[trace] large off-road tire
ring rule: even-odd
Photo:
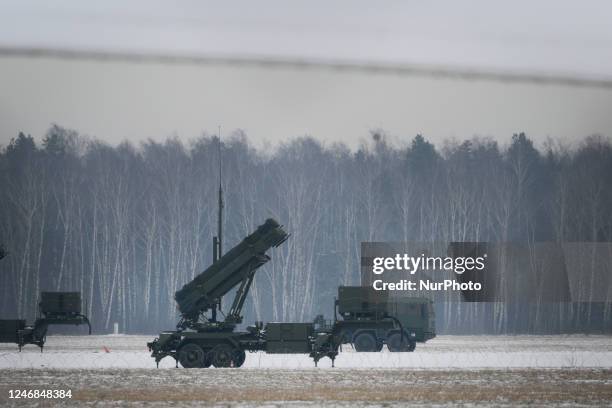
[[[236,349],[234,351],[233,367],[241,367],[244,363],[246,358],[246,354],[244,350]]]
[[[402,336],[400,332],[396,332],[391,334],[387,338],[387,346],[390,352],[409,352],[414,351],[417,343],[412,340],[405,334]]]
[[[209,368],[212,364],[212,354],[210,349],[206,349],[205,352],[205,356],[202,363],[201,368]]]
[[[378,343],[375,337],[372,333],[368,332],[363,332],[358,334],[357,334],[353,340],[354,347],[357,352],[374,352],[378,351]]]
[[[188,343],[182,346],[178,352],[178,358],[181,365],[185,368],[198,368],[203,367],[206,359],[206,354],[202,348],[198,345],[194,343]]]
[[[240,367],[244,363],[246,356],[244,351],[233,347],[227,344],[219,344],[211,350],[212,361],[212,365],[217,368],[234,367]]]

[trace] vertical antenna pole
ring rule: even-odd
[[[217,246],[217,260],[220,259],[223,253],[222,250],[222,242],[223,212],[224,204],[223,200],[222,177],[222,167],[221,144],[221,127],[219,124],[218,131],[218,149],[219,171],[219,180],[218,203],[218,231]],[[218,307],[221,312],[222,299],[220,296]]]
[[[223,200],[222,179],[222,168],[221,145],[221,125],[218,128],[218,148],[219,170],[219,181],[218,204],[218,249],[217,253],[219,259],[222,255],[222,221],[224,204]]]

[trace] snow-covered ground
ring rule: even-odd
[[[322,360],[317,370],[306,355],[268,355],[264,353],[247,354],[245,367],[238,369],[174,369],[173,359],[165,359],[158,370],[145,347],[151,336],[114,336],[50,336],[43,354],[37,347],[29,346],[19,353],[13,344],[0,344],[0,406],[78,406],[115,407],[119,406],[190,407],[200,406],[239,407],[317,407],[322,405],[351,408],[372,407],[435,406],[440,407],[461,406],[609,406],[612,401],[612,337],[600,336],[441,336],[425,344],[419,344],[414,353],[357,353],[346,347],[336,361],[336,368],[331,369],[329,359]],[[10,390],[50,390],[71,390],[72,398],[59,400],[9,399]]]
[[[412,353],[390,353],[385,349],[379,353],[355,353],[350,346],[344,348],[336,360],[336,368],[388,368],[435,369],[540,368],[612,368],[612,336],[601,336],[570,335],[566,336],[440,336],[424,344],[418,344],[416,351]],[[19,353],[15,344],[0,344],[0,369],[21,368],[61,369],[144,368],[154,368],[155,364],[146,347],[146,343],[152,340],[154,336],[117,335],[100,336],[49,336],[42,354],[37,346],[28,345]],[[259,352],[248,354],[243,368],[261,368],[298,369],[315,368],[312,360],[306,355],[272,355]],[[166,358],[160,363],[160,368],[174,368],[174,359]],[[319,362],[319,367],[330,367],[331,363],[327,358]]]

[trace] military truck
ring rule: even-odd
[[[387,291],[377,291],[370,287],[350,286],[339,286],[338,291],[338,297],[335,303],[335,314],[339,315],[340,319],[334,322],[334,334],[342,344],[352,344],[357,352],[372,352],[381,351],[385,343],[390,352],[409,351],[414,351],[417,342],[424,342],[435,337],[435,323],[433,305],[432,301],[423,297],[417,297],[390,299]]]
[[[27,344],[33,344],[39,346],[42,353],[49,325],[76,325],[87,324],[89,329],[89,334],[91,334],[91,326],[87,317],[81,313],[81,309],[82,305],[80,292],[41,292],[41,300],[39,304],[40,317],[36,319],[33,325],[26,325],[26,320],[0,320],[0,342],[5,343],[17,343],[20,351]]]

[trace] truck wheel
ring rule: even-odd
[[[353,342],[356,352],[375,352],[377,349],[377,342],[375,336],[368,332],[358,333],[354,338]]]
[[[238,367],[239,362],[241,366],[244,361],[244,357],[241,362],[240,362],[237,357],[236,351],[240,351],[226,344],[219,344],[212,349],[212,364],[214,367],[221,368],[232,367],[232,363],[234,367]]]
[[[387,346],[390,352],[398,352],[405,351],[407,347],[408,343],[408,339],[404,335],[403,340],[401,334],[396,332],[392,334],[387,337]]]
[[[202,362],[201,368],[209,368],[212,364],[212,354],[210,349],[206,349],[208,350],[205,350],[205,354],[204,358]]]
[[[206,355],[202,348],[198,345],[194,343],[188,343],[181,347],[178,354],[179,356],[179,361],[184,368],[198,368],[203,366],[205,359]]]
[[[234,352],[234,357],[233,361],[234,363],[234,367],[240,367],[244,364],[246,357],[245,350],[235,349]]]
[[[412,340],[404,333],[403,339],[399,331],[388,336],[387,341],[387,346],[390,352],[403,352],[407,351],[409,352],[414,351],[415,347],[416,347],[416,343]]]

